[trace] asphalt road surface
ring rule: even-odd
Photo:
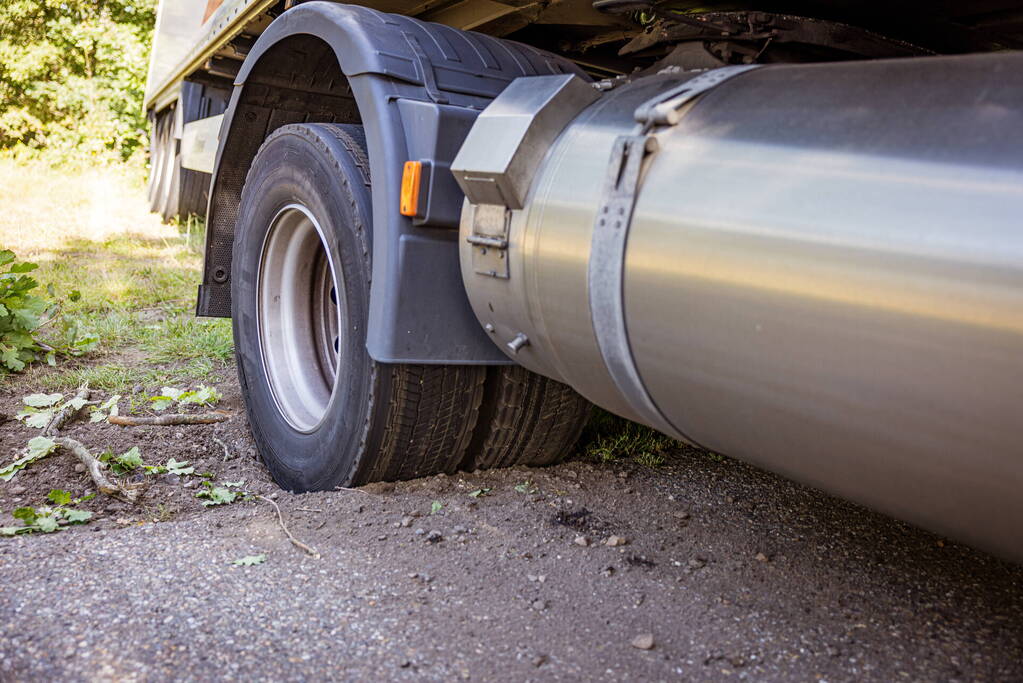
[[[695,451],[683,451],[658,468],[576,461],[544,470],[513,469],[298,496],[282,493],[277,498],[292,533],[319,553],[315,558],[288,542],[269,503],[256,499],[208,509],[173,502],[188,483],[164,476],[149,492],[145,509],[114,504],[101,509],[92,523],[53,534],[0,539],[0,680],[412,679],[535,680],[1023,681],[1023,569],[734,461]],[[181,452],[219,462],[215,426],[187,432],[156,432],[146,438],[181,444]],[[269,496],[274,489],[248,452],[224,465],[218,474],[246,479],[244,489]],[[33,482],[27,473],[0,487],[0,508],[8,510],[12,484]],[[265,554],[262,565],[234,566],[234,559]]]

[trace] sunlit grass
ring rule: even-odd
[[[76,317],[81,327],[100,338],[99,348],[84,359],[63,365],[55,372],[38,374],[37,380],[50,389],[68,389],[87,381],[96,388],[122,392],[133,387],[208,378],[212,372],[229,364],[233,351],[229,321],[196,319],[193,313],[197,286],[201,278],[203,229],[201,221],[186,221],[179,225],[166,225],[149,210],[141,177],[127,169],[104,167],[81,170],[57,170],[43,163],[23,164],[0,157],[0,248],[12,249],[21,259],[40,264],[34,276],[43,286],[52,285],[59,296],[78,290],[82,298],[66,304],[66,312]]]

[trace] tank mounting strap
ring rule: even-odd
[[[649,425],[663,432],[692,441],[666,419],[648,393],[636,366],[629,343],[624,308],[624,285],[626,245],[637,194],[644,169],[650,157],[657,153],[658,143],[655,133],[658,126],[673,126],[681,120],[683,106],[703,93],[734,76],[754,68],[759,65],[742,65],[714,69],[667,90],[646,101],[635,110],[634,117],[641,127],[634,134],[618,136],[612,148],[600,204],[594,222],[588,271],[589,304],[593,326],[605,365],[618,388]]]

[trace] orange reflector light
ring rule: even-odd
[[[420,184],[422,165],[420,161],[407,161],[404,165],[401,187],[400,198],[400,211],[401,215],[413,217],[417,215],[418,209],[419,188]]]

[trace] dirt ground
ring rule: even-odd
[[[53,533],[0,538],[0,680],[386,679],[567,680],[1023,680],[1023,569],[731,460],[696,451],[678,451],[661,467],[577,460],[549,469],[512,468],[306,495],[278,492],[255,457],[235,377],[226,369],[216,378],[230,421],[205,426],[127,427],[76,422],[63,431],[97,451],[138,446],[150,465],[174,457],[278,502],[290,531],[320,554],[314,558],[288,542],[269,503],[256,499],[205,509],[195,497],[195,477],[148,476],[146,493],[137,507],[99,496],[83,505],[96,514],[92,522]],[[53,487],[84,495],[93,485],[68,454],[54,454],[0,485],[0,510],[42,502]],[[0,452],[10,453],[37,432],[11,419],[0,425]],[[15,413],[23,392],[10,386],[0,396],[0,413]],[[234,559],[265,554],[264,564],[235,567]]]

